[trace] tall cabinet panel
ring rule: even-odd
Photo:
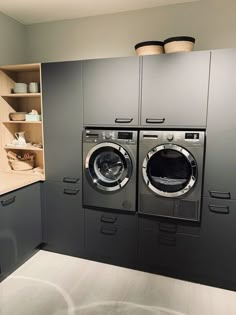
[[[207,108],[208,86],[209,72],[210,52],[194,52],[190,53],[179,53],[154,56],[143,56],[143,63],[142,92],[142,102],[141,125],[146,126],[169,127],[197,127],[201,128],[206,126],[206,114]]]
[[[82,205],[81,183],[82,161],[82,139],[83,117],[83,100],[82,77],[82,62],[77,61],[71,62],[50,63],[42,65],[42,77],[44,94],[43,96],[44,112],[45,152],[46,182],[43,188],[44,203],[43,206],[43,236],[45,244],[45,249],[57,252],[79,256],[83,250],[84,242],[84,228],[83,224],[84,216]]]
[[[84,62],[84,125],[106,125],[129,126],[138,125],[138,114],[139,92],[139,57],[129,57],[127,58],[119,58],[95,60],[89,60]]]
[[[43,99],[44,111],[45,156],[46,180],[61,181],[65,178],[71,181],[78,181],[81,174],[81,163],[82,155],[81,148],[83,108],[82,81],[82,62],[66,62],[42,64]]]
[[[235,79],[236,67],[236,49],[229,49],[227,50],[217,50],[212,52],[210,80],[209,101],[207,128],[206,162],[205,167],[205,176],[204,195],[209,197],[225,199],[236,199],[236,178],[235,174],[236,162],[236,143],[235,139],[236,129],[235,119],[236,115],[236,83]]]

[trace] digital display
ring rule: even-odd
[[[185,133],[185,139],[198,140],[199,138],[199,133]]]
[[[133,135],[132,132],[118,132],[118,139],[125,139],[132,140],[133,139]]]

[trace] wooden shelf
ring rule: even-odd
[[[34,146],[17,146],[11,145],[13,146],[7,145],[5,145],[4,148],[6,150],[22,150],[37,151],[42,151],[43,153],[43,148],[39,148]]]
[[[42,124],[42,121],[4,121],[1,123],[6,124]]]
[[[36,63],[34,64],[26,64],[14,65],[10,65],[2,66],[1,65],[0,70],[9,71],[18,72],[35,71],[40,71],[40,64]]]
[[[41,93],[14,93],[16,94],[12,93],[8,93],[10,94],[1,95],[1,97],[6,98],[24,98],[22,97],[31,98],[40,97],[41,95]]]

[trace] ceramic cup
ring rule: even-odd
[[[36,82],[30,82],[29,85],[29,93],[38,93],[39,91],[39,84]]]

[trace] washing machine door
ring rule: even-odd
[[[182,147],[174,144],[166,144],[155,147],[149,151],[145,158],[143,162],[142,169],[143,178],[146,184],[152,191],[158,195],[166,197],[178,197],[183,195],[190,191],[196,182],[197,180],[197,164],[194,158],[189,151]]]
[[[132,161],[129,155],[125,149],[121,146],[114,143],[107,142],[105,143],[101,143],[92,148],[89,152],[86,158],[85,163],[85,169],[89,180],[92,185],[101,190],[109,192],[110,191],[116,191],[120,189],[125,186],[128,182],[131,176],[132,172]]]

